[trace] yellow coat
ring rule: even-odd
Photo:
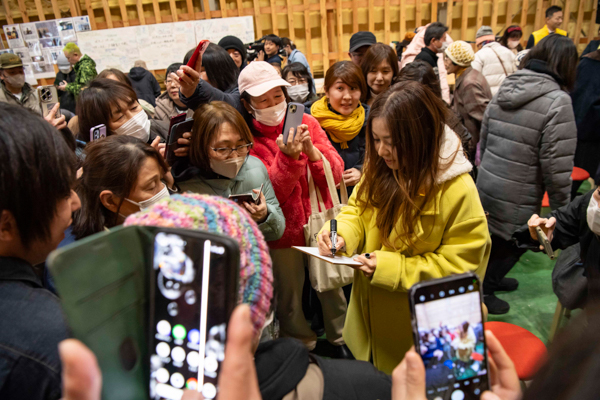
[[[436,181],[442,185],[434,198],[424,208],[416,229],[418,240],[413,248],[407,248],[398,241],[399,251],[383,246],[380,234],[375,222],[378,210],[372,209],[363,209],[357,206],[356,199],[359,187],[355,188],[348,204],[336,218],[338,235],[346,239],[346,256],[363,253],[376,253],[377,266],[372,279],[366,278],[361,271],[355,271],[353,288],[346,319],[343,337],[355,357],[360,360],[372,361],[377,368],[388,374],[400,363],[413,341],[407,291],[418,282],[473,270],[483,281],[491,248],[491,242],[486,219],[475,184],[467,173],[472,167],[460,153],[447,173]],[[452,134],[451,144],[458,143],[457,135]],[[392,233],[392,243],[397,235]]]
[[[534,45],[537,45],[540,40],[541,40],[550,34],[550,32],[546,24],[544,27],[537,31],[535,31],[531,34],[534,36]],[[557,28],[555,33],[563,36],[567,36],[567,32],[563,30]]]

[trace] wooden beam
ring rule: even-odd
[[[306,44],[306,52],[305,54],[310,67],[314,74],[313,58],[312,49],[312,40],[310,20],[310,7],[309,0],[303,0],[304,10],[304,21]]]
[[[98,29],[95,18],[94,9],[93,9],[91,4],[91,0],[85,0],[86,9],[89,17],[90,23],[92,30],[96,30]],[[143,14],[142,14],[140,18],[143,18]],[[141,3],[141,0],[137,0],[140,1]]]
[[[453,11],[454,1],[452,0],[448,0],[447,5],[447,19],[446,23],[449,33],[452,29]]]
[[[154,14],[156,22],[157,23],[162,23],[162,20],[160,10],[160,6],[158,0],[152,0]]]
[[[19,10],[21,14],[21,19],[22,17],[23,22],[29,22],[29,16],[27,12],[27,8],[24,0],[18,0],[18,4]]]
[[[62,16],[62,14],[58,4],[58,0],[51,0],[51,2],[53,10],[55,17],[55,19],[60,19]],[[3,0],[6,1],[8,0]]]
[[[466,35],[466,33],[468,25],[468,0],[462,0],[462,6],[461,27],[461,40],[467,40]],[[526,1],[528,0],[523,0]]]
[[[222,16],[222,18],[226,18],[228,13],[227,9],[227,5],[225,0],[219,0],[220,8]],[[173,1],[174,3],[174,0],[170,0]]]
[[[562,26],[567,33],[569,33],[569,24],[571,12],[570,13],[572,2],[572,0],[566,0],[563,10],[563,22]]]
[[[175,0],[169,0],[170,7],[172,19],[173,19],[173,22],[178,22],[178,14],[176,5]]]
[[[277,13],[275,10],[275,0],[270,0],[271,10],[273,11],[269,14],[271,14],[272,26],[272,31],[275,35],[279,36],[278,22],[277,19]]]
[[[513,13],[514,7],[514,0],[509,0],[507,1],[506,18],[506,28],[511,25],[514,17]]]
[[[289,39],[293,42],[295,41],[295,32],[294,15],[293,11],[292,0],[286,0],[287,4],[288,10],[287,14],[288,22]]]
[[[544,0],[537,0],[536,3],[536,11],[534,23],[534,30],[537,30],[543,27],[543,20],[542,16],[544,12]]]
[[[242,16],[245,15],[243,4],[242,0],[237,0],[238,16]]]
[[[353,33],[358,32],[359,30],[358,10],[358,0],[352,0],[352,15],[353,29]]]
[[[481,27],[483,24],[483,12],[484,4],[483,0],[479,0],[477,1],[477,5],[476,24],[477,28]]]
[[[399,10],[400,16],[400,38],[402,41],[406,33],[406,0],[400,0],[400,6]]]
[[[576,28],[574,36],[574,43],[577,45],[579,42],[581,36],[581,32],[583,23],[585,3],[585,0],[579,0],[578,15],[577,17]]]
[[[329,67],[329,62],[328,55],[329,51],[328,46],[327,20],[326,0],[319,0],[320,10],[320,14],[322,43],[323,65],[323,70],[326,71]]]
[[[9,0],[2,0],[4,6],[6,19],[9,25],[10,24],[14,24],[14,22],[8,1]]]
[[[124,0],[118,0],[121,13],[123,24],[125,27],[129,26],[129,19],[128,17],[126,5]]]
[[[334,38],[336,35],[335,25],[336,17],[332,9],[332,11],[326,10],[327,15],[327,19],[328,41],[328,49],[331,51],[335,52],[335,49]]]
[[[587,32],[587,37],[586,35],[587,42],[592,41],[595,36],[597,32],[595,21],[597,15],[598,9],[598,3],[594,1],[592,1],[592,10],[590,18],[589,25]]]
[[[260,15],[259,0],[253,0],[254,12],[254,19],[256,27],[256,37],[257,39],[262,37],[262,25],[260,19]],[[208,0],[203,0],[204,4],[208,4]]]
[[[69,0],[69,8],[71,15],[71,17],[79,16],[80,14],[79,9],[78,11],[78,6],[75,0]]]
[[[432,0],[431,3],[431,22],[437,22],[438,12],[438,0]]]
[[[496,29],[497,31],[497,24],[499,9],[499,0],[492,0],[492,8],[491,25],[492,31],[496,34],[497,34]]]
[[[203,10],[205,19],[211,19],[211,13],[209,0],[203,0]],[[254,0],[257,1],[259,0]]]
[[[142,0],[136,0],[136,6],[139,18],[140,25],[145,25],[146,23],[144,15],[143,4]],[[86,0],[86,2],[88,1],[90,0]],[[88,13],[89,15],[89,10]]]
[[[368,0],[368,23],[370,33],[375,31],[374,25],[375,27],[374,16],[374,0]]]
[[[528,40],[528,36],[527,36],[525,31],[526,25],[528,8],[529,4],[529,0],[523,0],[522,8],[521,13],[521,18],[520,25],[523,31],[523,38],[525,41]]]
[[[36,9],[37,11],[38,17],[40,21],[44,21],[46,20],[44,12],[43,4],[42,4],[41,0],[35,0]]]
[[[105,18],[107,24],[109,29],[113,28],[113,22],[111,17],[111,13],[109,5],[108,0],[102,0],[102,2]]]
[[[384,5],[384,41],[387,44],[389,44],[391,40],[391,26],[390,28],[391,20],[391,13],[390,6],[389,2],[385,2]]]
[[[337,36],[338,58],[339,62],[344,59],[343,43],[343,17],[342,13],[343,11],[342,4],[342,0],[336,0],[336,18]]]
[[[422,24],[422,5],[421,0],[415,0],[416,4],[415,5],[415,25],[416,27],[420,27]]]

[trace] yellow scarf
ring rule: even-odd
[[[314,102],[311,108],[311,115],[317,119],[321,126],[329,135],[334,143],[340,143],[341,149],[348,149],[347,142],[353,139],[358,135],[364,124],[365,116],[365,110],[361,103],[350,115],[344,116],[336,113],[330,110],[328,106],[328,101],[326,96]]]

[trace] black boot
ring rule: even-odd
[[[332,358],[339,359],[344,359],[353,360],[355,359],[348,347],[344,344],[345,345],[338,346],[334,346],[335,348],[334,355],[333,353]]]
[[[510,309],[509,303],[505,301],[500,299],[493,294],[488,295],[484,295],[484,303],[488,309],[488,313],[494,315],[507,314]]]
[[[495,289],[495,291],[513,291],[517,289],[519,284],[519,283],[516,279],[512,278],[508,278],[504,277]]]

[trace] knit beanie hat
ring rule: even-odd
[[[478,45],[486,41],[495,41],[496,38],[491,27],[489,26],[481,26],[477,32],[476,35],[476,44]]]
[[[449,47],[445,50],[445,54],[456,64],[463,67],[469,67],[471,63],[475,57],[474,52],[471,45],[464,41],[459,40],[450,44]]]
[[[226,50],[230,49],[234,49],[238,51],[241,55],[243,60],[246,60],[246,48],[243,43],[238,37],[234,36],[225,36],[219,41],[218,45]]]
[[[272,264],[267,244],[257,225],[246,211],[230,200],[221,197],[193,194],[184,194],[171,196],[170,200],[161,202],[149,208],[129,216],[126,220],[124,225],[157,226],[161,227],[193,229],[226,235],[238,242],[240,253],[240,273],[238,303],[249,303],[255,335],[259,333],[263,327],[266,317],[269,312],[273,295],[273,279]]]

